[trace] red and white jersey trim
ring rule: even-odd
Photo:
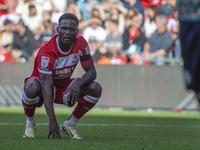
[[[38,68],[38,70],[40,73],[47,74],[52,74],[52,71],[45,71]]]
[[[70,53],[72,49],[73,45],[73,42],[70,49],[70,50],[66,52],[62,51],[59,46],[58,42],[58,38],[57,36],[56,41],[58,50],[61,54],[66,55]]]

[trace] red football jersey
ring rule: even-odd
[[[62,50],[61,49],[58,44],[58,35],[55,35],[49,42],[41,47],[35,59],[33,71],[31,77],[35,77],[40,79],[39,72],[41,73],[48,74],[52,74],[53,78],[54,85],[57,86],[62,87],[66,85],[72,74],[75,69],[75,68],[78,63],[80,59],[81,61],[81,65],[83,66],[93,61],[92,57],[91,57],[89,48],[88,44],[85,39],[81,36],[76,36],[76,38],[71,47],[69,51],[66,52]]]

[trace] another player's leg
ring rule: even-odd
[[[198,104],[198,109],[200,112],[200,92],[196,92],[194,91],[197,99],[198,101],[199,106]]]
[[[78,133],[76,125],[79,119],[87,112],[94,107],[100,98],[102,90],[101,86],[96,82],[92,82],[91,84],[81,87],[81,97],[78,102],[77,106],[70,117],[69,118],[69,119],[64,122],[61,126],[61,131],[66,134],[70,137],[74,139],[82,139],[82,137],[80,137],[79,133]]]
[[[35,110],[36,107],[38,107],[42,106],[43,102],[44,101],[40,98],[41,92],[41,88],[40,81],[34,78],[30,78],[26,83],[24,87],[24,92],[22,96],[22,102],[24,109],[25,114],[27,117],[26,123],[26,127],[25,132],[23,136],[25,138],[34,138],[35,136],[36,126],[36,122],[34,118]]]
[[[199,103],[200,103],[200,71],[199,66],[200,68],[200,50],[199,52],[200,46],[199,47],[200,39],[200,28],[198,28],[200,24],[200,21],[196,22],[182,21],[180,19],[180,32],[181,50],[181,55],[183,59],[184,69],[184,75],[186,83],[187,89],[193,90]]]

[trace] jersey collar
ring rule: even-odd
[[[70,50],[66,52],[62,51],[60,47],[59,48],[58,39],[58,35],[56,39],[56,40],[58,51],[62,54],[67,55],[65,54],[69,54],[72,49],[73,46],[73,42],[70,49]]]

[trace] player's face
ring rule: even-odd
[[[75,39],[78,32],[77,24],[74,20],[68,19],[63,19],[57,29],[57,31],[59,34],[59,41],[64,44],[69,44],[73,43],[73,42]]]

